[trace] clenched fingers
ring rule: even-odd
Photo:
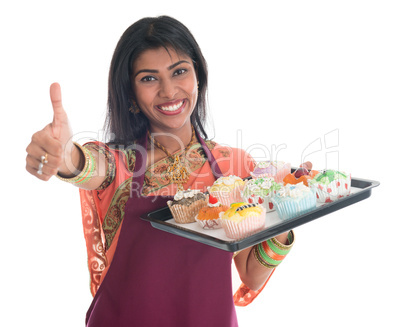
[[[51,132],[48,125],[45,129],[34,134],[31,141],[26,150],[27,151],[26,166],[27,171],[39,178],[43,180],[47,180],[53,175],[57,174],[58,169],[62,163],[63,157],[63,146],[57,139],[53,138],[49,132]],[[46,161],[45,163],[44,157],[46,157]]]

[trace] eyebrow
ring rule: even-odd
[[[134,75],[135,78],[138,74],[143,73],[156,73],[160,72],[158,70],[148,69],[143,69],[139,71]],[[177,66],[183,63],[186,63],[191,64],[187,61],[185,60],[181,60],[177,62],[168,67],[168,70],[172,70],[173,69]]]

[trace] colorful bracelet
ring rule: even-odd
[[[273,238],[258,244],[253,247],[253,253],[255,258],[260,264],[266,268],[272,269],[277,267],[284,259],[291,249],[294,243],[295,237],[292,229],[288,234],[287,238],[288,240],[288,245],[280,243],[277,239]]]
[[[90,179],[93,175],[96,169],[96,163],[95,159],[93,155],[89,150],[74,142],[74,145],[77,146],[84,155],[85,161],[84,167],[83,167],[82,171],[77,174],[77,175],[70,178],[66,178],[58,174],[56,176],[61,180],[70,183],[78,185],[84,183]]]

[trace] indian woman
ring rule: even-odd
[[[54,176],[79,188],[90,276],[90,291],[94,297],[86,316],[86,326],[206,326],[237,327],[235,305],[245,306],[252,302],[264,287],[273,271],[293,245],[293,231],[284,233],[264,242],[263,246],[253,246],[234,254],[153,228],[150,223],[141,219],[142,215],[165,206],[178,190],[178,184],[168,179],[167,172],[176,160],[182,164],[188,177],[180,185],[185,189],[191,188],[204,192],[221,176],[235,175],[246,179],[254,167],[254,160],[244,150],[222,146],[208,138],[205,125],[206,119],[207,65],[199,46],[188,28],[172,17],[163,16],[138,20],[126,30],[117,44],[110,66],[108,86],[108,113],[106,122],[109,138],[107,142],[94,141],[81,145],[74,142],[67,114],[62,102],[60,85],[55,83],[50,86],[50,97],[54,113],[53,121],[35,134],[27,148],[27,171],[45,182]],[[242,284],[233,296],[232,290],[232,261],[237,268]]]

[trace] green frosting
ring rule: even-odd
[[[263,197],[269,196],[273,195],[274,192],[280,189],[281,185],[277,183],[271,178],[256,178],[258,179],[254,179],[248,180],[245,188],[243,194],[245,197],[249,197],[253,195]]]
[[[347,179],[348,177],[346,174],[338,171],[332,170],[327,170],[322,172],[321,172],[314,177],[310,182],[311,184],[318,183],[327,185],[334,181],[335,180],[343,179]]]

